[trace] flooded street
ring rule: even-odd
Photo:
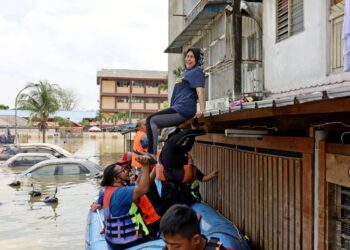
[[[17,178],[23,183],[19,188],[15,188],[8,186],[16,177],[17,173],[9,169],[0,167],[0,247],[2,250],[17,249],[84,249],[86,223],[89,206],[98,194],[98,180],[83,176],[77,177],[67,177],[59,176],[36,179],[25,177]],[[124,149],[122,139],[105,139],[101,138],[93,139],[86,138],[82,139],[68,139],[65,144],[62,139],[57,141],[49,140],[48,143],[56,144],[71,152],[76,155],[87,157],[95,156],[89,159],[100,163],[104,167],[109,164],[118,160]],[[54,194],[57,185],[58,191],[56,197],[59,199],[58,204],[52,205],[47,205],[42,201],[46,196]],[[28,194],[32,189],[31,184],[41,189],[42,197],[37,197],[31,198]]]

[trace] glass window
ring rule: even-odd
[[[130,86],[130,82],[128,81],[117,81],[117,87],[129,87]]]
[[[117,99],[117,103],[128,103],[129,102],[129,98],[127,97],[118,97]]]
[[[140,87],[138,88],[144,87],[144,83],[143,82],[135,81],[133,83],[133,87]]]
[[[79,164],[70,163],[66,163],[64,164],[60,164],[57,168],[55,172],[55,175],[73,175],[88,174],[89,172],[89,170]]]
[[[151,88],[157,88],[159,84],[156,82],[147,82],[146,85],[146,87]]]
[[[32,171],[31,174],[34,175],[46,176],[47,175],[54,175],[56,167],[56,165],[45,165],[47,166],[43,166]]]

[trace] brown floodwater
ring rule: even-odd
[[[16,177],[19,171],[15,171],[0,167],[0,250],[41,249],[84,249],[87,216],[91,202],[95,199],[98,193],[98,180],[85,177],[47,177],[40,179],[35,179],[28,177]],[[99,138],[95,139],[83,138],[85,139],[49,140],[48,142],[58,145],[79,156],[91,157],[90,159],[99,163],[103,167],[118,160],[124,148],[122,139],[107,139]],[[42,200],[49,195],[53,195],[56,187],[58,190],[56,197],[58,198],[58,204],[54,205],[47,205]],[[40,189],[42,193],[41,197],[31,198],[28,193],[32,190],[31,184]],[[19,188],[14,188],[7,185],[17,178],[23,183]]]

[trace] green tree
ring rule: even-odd
[[[8,110],[9,108],[10,107],[2,104],[0,104],[0,110]]]
[[[30,122],[39,121],[38,125],[39,129],[42,133],[42,141],[45,142],[46,140],[46,131],[48,126],[47,123],[49,115],[57,111],[60,107],[57,93],[57,89],[56,85],[51,84],[46,81],[39,81],[37,86],[27,94],[28,93],[24,93],[19,96],[18,105],[19,103],[19,109],[32,111],[30,118]]]
[[[113,114],[109,116],[108,115],[108,120],[115,125],[116,125],[117,121],[118,123],[119,118],[119,114],[117,113],[115,113]]]
[[[128,120],[129,116],[126,112],[119,112],[118,115],[118,120],[122,120],[125,124],[127,120]]]
[[[84,119],[79,123],[86,127],[87,126],[91,125],[90,124],[89,120],[85,119]]]
[[[176,68],[171,72],[177,77],[175,78],[180,78],[182,74],[183,69],[182,66],[180,66]]]
[[[97,111],[95,119],[98,121],[99,121],[100,125],[101,130],[102,129],[102,125],[103,121],[106,121],[107,119],[106,115],[103,113],[99,111]]]
[[[64,127],[68,127],[72,126],[72,122],[68,119],[57,116],[55,118],[54,116],[54,121],[60,126]]]
[[[166,83],[162,83],[159,85],[159,89],[162,91],[163,89],[163,91],[167,91],[168,89],[168,84]]]
[[[160,110],[161,110],[165,109],[169,107],[168,101],[163,101],[160,106]]]

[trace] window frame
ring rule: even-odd
[[[276,26],[275,33],[275,38],[276,44],[304,31],[305,29],[304,7],[304,0],[276,0],[275,5],[276,12],[275,15],[275,22]],[[299,23],[294,22],[293,16],[294,12],[294,8],[298,3],[298,2],[294,3],[294,1],[299,1],[299,3],[299,4],[303,5],[299,8],[301,8],[301,18],[302,22],[301,25],[302,27],[294,31],[293,32],[293,27],[297,25]],[[287,31],[280,34],[279,33],[281,29],[282,31],[283,24],[285,21],[281,22],[280,19],[282,19],[282,14],[278,11],[282,11],[285,9],[283,8],[278,9],[281,2],[286,2],[286,6],[287,10],[286,13],[287,17],[286,24]]]

